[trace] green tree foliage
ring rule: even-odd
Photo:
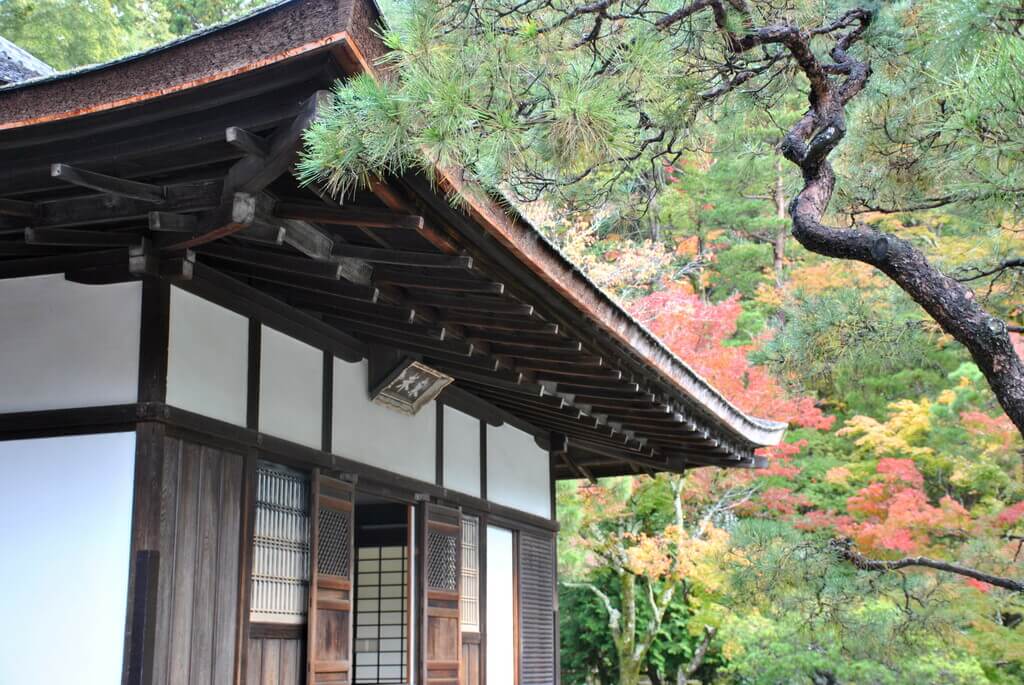
[[[169,39],[171,34],[167,26],[167,10],[159,4],[139,3],[130,0],[5,0],[0,5],[0,34],[29,51],[58,70],[107,61]]]
[[[235,17],[263,3],[249,0],[154,0],[143,2],[131,0],[4,0],[0,5],[0,35],[29,51],[59,71],[90,64],[101,63],[143,50],[165,41]]]

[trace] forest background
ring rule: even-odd
[[[805,109],[806,84],[793,72],[790,90],[742,97],[694,116],[686,149],[650,171],[597,179],[600,185],[582,183],[519,201],[519,207],[596,282],[738,406],[755,415],[791,423],[783,446],[765,451],[770,467],[760,471],[693,470],[684,475],[569,482],[559,484],[562,667],[566,685],[660,683],[1024,683],[1024,605],[1018,588],[984,582],[984,574],[1019,579],[1024,510],[1024,445],[968,353],[889,280],[868,265],[814,255],[793,240],[787,206],[802,185],[799,170],[782,161],[781,136]],[[847,114],[850,133],[833,162],[841,179],[833,213],[901,236],[948,273],[973,287],[975,295],[1015,329],[1022,319],[1019,252],[1024,144],[1024,3],[940,1],[879,3],[873,84]],[[222,21],[254,8],[247,0],[0,0],[0,33],[60,70],[111,59]],[[901,560],[920,555],[979,571],[973,577],[913,566],[884,572],[857,560]],[[793,12],[834,17],[839,2],[789,2]],[[422,17],[394,5],[394,23],[414,26]]]

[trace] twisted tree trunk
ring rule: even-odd
[[[949,334],[965,346],[984,375],[1001,405],[1015,426],[1024,434],[1024,364],[1014,348],[1005,322],[985,312],[970,288],[943,273],[928,261],[923,253],[906,240],[863,226],[845,229],[828,226],[822,222],[834,190],[836,178],[828,157],[846,134],[845,105],[862,90],[871,74],[870,66],[849,56],[847,49],[869,23],[871,14],[864,12],[860,27],[839,39],[831,54],[836,63],[827,65],[827,71],[847,76],[841,84],[835,84],[807,48],[801,33],[791,50],[811,82],[810,109],[786,135],[782,146],[783,154],[802,170],[804,185],[791,204],[792,234],[807,249],[828,257],[861,261],[879,269],[909,295]]]

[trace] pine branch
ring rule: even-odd
[[[829,546],[837,553],[840,558],[853,564],[857,569],[883,572],[915,567],[924,567],[969,578],[1015,592],[1024,592],[1024,582],[1009,578],[990,574],[969,567],[920,556],[903,558],[896,560],[876,560],[866,557],[854,549],[849,539],[833,539]]]

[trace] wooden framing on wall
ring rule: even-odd
[[[259,397],[262,347],[261,340],[263,305],[250,308],[238,305],[243,295],[227,291],[214,296],[215,285],[184,288],[233,311],[248,314],[246,426],[240,426],[166,404],[169,328],[170,282],[147,276],[143,278],[139,376],[139,402],[113,406],[50,410],[0,415],[0,440],[30,437],[131,430],[137,433],[137,447],[129,587],[130,606],[127,601],[123,679],[130,685],[149,685],[153,674],[146,657],[152,647],[152,611],[145,611],[148,596],[138,597],[135,591],[137,580],[149,587],[173,581],[169,577],[157,581],[136,561],[161,548],[161,501],[166,498],[163,481],[165,443],[170,440],[208,447],[215,460],[216,450],[224,450],[238,456],[238,541],[230,567],[238,569],[231,600],[232,645],[231,670],[236,685],[241,685],[252,670],[250,647],[253,639],[282,640],[304,638],[302,629],[268,630],[266,625],[249,623],[257,459],[265,459],[308,471],[320,468],[329,473],[347,473],[360,478],[360,489],[372,494],[411,503],[423,497],[462,508],[480,521],[480,584],[479,685],[486,682],[486,528],[489,522],[509,529],[550,532],[558,528],[554,521],[487,501],[487,426],[508,422],[538,438],[541,431],[467,392],[453,387],[448,396],[452,406],[479,421],[480,497],[464,494],[444,487],[444,407],[450,402],[439,398],[437,406],[434,483],[425,482],[332,454],[332,419],[334,351],[323,350],[323,433],[319,449],[303,446],[259,431]],[[303,342],[324,342],[315,335]],[[419,648],[416,659],[423,660],[424,652]],[[169,675],[164,661],[163,679]],[[167,568],[167,559],[157,567]]]

